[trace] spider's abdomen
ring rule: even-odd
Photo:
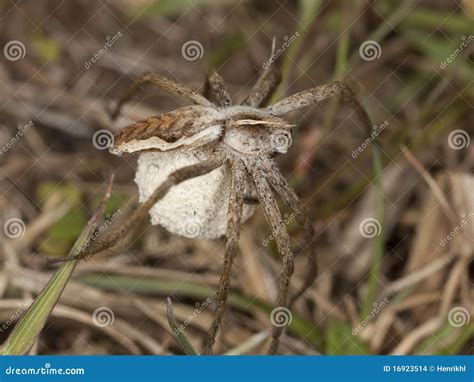
[[[152,224],[160,224],[172,233],[191,238],[199,237],[216,238],[226,234],[226,230],[230,180],[230,169],[226,164],[205,175],[190,179],[173,187],[163,199],[156,204],[150,211],[151,220]],[[139,188],[140,202],[144,202],[153,192],[168,176],[172,172],[180,168],[200,162],[208,158],[210,151],[205,149],[190,151],[173,150],[165,152],[146,152],[139,154],[138,165],[135,181]],[[243,222],[252,215],[254,210],[253,206],[244,205],[243,214]]]

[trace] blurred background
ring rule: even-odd
[[[268,61],[274,39],[284,78],[273,100],[336,79],[350,84],[374,120],[373,134],[367,138],[360,122],[344,104],[335,99],[287,115],[296,126],[289,154],[278,158],[281,169],[305,204],[316,232],[319,274],[313,286],[284,318],[288,326],[281,341],[280,354],[473,354],[474,147],[472,143],[474,92],[474,1],[440,1],[208,0],[32,1],[4,0],[0,2],[0,312],[2,343],[55,271],[46,260],[66,255],[101,199],[107,177],[115,171],[115,183],[98,234],[122,225],[137,204],[137,190],[134,180],[136,157],[115,157],[107,152],[113,134],[134,121],[182,106],[182,101],[145,86],[114,123],[109,117],[110,108],[136,76],[150,71],[169,76],[202,93],[206,72],[214,67],[225,79],[235,100],[242,100]],[[214,307],[213,296],[216,291],[223,259],[225,240],[184,239],[143,221],[116,255],[100,254],[79,264],[31,352],[35,354],[183,354],[166,320],[166,297],[171,295],[177,321],[195,347],[202,350]],[[222,354],[264,354],[276,315],[273,304],[278,288],[279,256],[260,208],[245,225],[233,274],[231,295],[215,352]],[[297,258],[293,287],[300,285],[307,266],[303,234],[292,213],[281,206]]]

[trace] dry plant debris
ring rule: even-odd
[[[324,2],[205,1],[191,4],[187,1],[102,2],[74,1],[61,3],[4,2],[1,6],[0,45],[0,304],[2,351],[38,354],[181,354],[185,352],[224,354],[316,354],[472,354],[474,326],[472,173],[474,168],[472,65],[474,44],[471,1]],[[78,238],[90,258],[51,269],[48,262],[76,257]],[[352,87],[374,122],[369,123],[358,105],[338,101],[353,99],[342,83]],[[96,216],[108,179],[115,172],[115,180],[103,212]],[[25,321],[35,327],[35,336],[22,335]],[[47,309],[39,311],[32,302],[48,298]],[[156,83],[167,93],[148,91],[148,82]],[[311,265],[318,265],[317,277],[309,278]],[[332,93],[342,94],[309,107]],[[306,92],[323,83],[337,84]],[[167,321],[172,311],[174,331]],[[86,224],[93,215],[94,230]],[[274,40],[274,49],[269,60],[268,51]],[[122,97],[128,85],[136,84]]]

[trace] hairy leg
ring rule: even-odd
[[[279,293],[275,305],[278,307],[287,307],[290,283],[294,271],[293,258],[293,254],[290,247],[290,240],[287,231],[271,189],[267,181],[265,172],[257,166],[249,163],[247,167],[251,174],[254,182],[260,203],[263,208],[265,216],[271,228],[272,233],[276,241],[278,249],[282,256],[282,268],[280,276],[280,284]],[[269,354],[276,354],[283,327],[274,326],[272,333],[272,342],[268,351]]]
[[[170,174],[165,181],[158,186],[153,193],[131,216],[122,227],[113,231],[102,241],[93,243],[80,253],[70,258],[67,257],[51,261],[51,263],[60,262],[91,256],[97,253],[111,248],[127,235],[137,223],[144,219],[148,212],[157,202],[163,198],[172,187],[186,180],[206,174],[221,166],[223,162],[221,158],[213,157],[205,161],[192,165],[187,166],[177,170]]]
[[[160,75],[152,73],[145,73],[136,79],[123,94],[119,100],[111,116],[114,120],[119,115],[121,107],[134,95],[140,90],[140,86],[149,83],[170,94],[175,95],[198,105],[207,106],[213,106],[211,102],[201,95],[182,84]]]
[[[228,91],[224,80],[215,70],[211,69],[208,74],[206,80],[204,91],[204,96],[213,103],[221,107],[231,106],[233,103],[230,95]]]
[[[225,306],[229,291],[232,267],[236,252],[240,235],[242,210],[244,196],[245,176],[245,170],[242,162],[238,160],[231,161],[231,168],[232,174],[228,210],[227,233],[226,251],[225,251],[223,271],[219,283],[219,288],[215,297],[217,304],[212,324],[208,332],[208,337],[205,351],[208,355],[212,354],[212,348],[223,317]]]
[[[259,202],[258,198],[254,197],[250,195],[246,195],[244,198],[244,204],[255,205],[259,204]]]
[[[273,41],[272,50],[268,65],[264,69],[261,75],[250,91],[243,104],[244,105],[255,107],[262,107],[271,97],[281,81],[281,73],[279,61],[272,60],[275,48],[275,41]]]
[[[297,109],[305,107],[322,101],[334,95],[341,95],[344,101],[349,103],[368,130],[369,135],[372,131],[372,125],[369,117],[366,111],[360,104],[351,88],[342,82],[335,81],[330,83],[312,88],[295,94],[278,101],[265,109],[268,112],[273,115],[281,115]]]
[[[314,282],[316,278],[318,270],[315,247],[315,235],[313,227],[309,219],[303,204],[294,191],[289,185],[274,162],[270,160],[263,165],[265,166],[264,171],[267,173],[268,179],[272,187],[280,196],[286,205],[290,207],[297,215],[297,219],[303,227],[304,234],[306,243],[309,248],[309,265],[305,279],[302,287],[291,297],[289,305],[291,307],[294,302],[302,295],[306,292],[306,291]]]

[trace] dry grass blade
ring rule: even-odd
[[[16,326],[2,347],[1,353],[4,355],[19,355],[28,353],[37,340],[48,318],[61,295],[78,261],[71,261],[65,263],[55,274],[36,298],[24,316]],[[87,225],[78,238],[70,251],[69,256],[73,256],[80,252],[87,242],[97,226],[101,216],[105,208],[106,202],[110,197],[113,180],[113,176],[111,176],[105,196],[94,214],[89,221]]]
[[[463,355],[472,353],[474,305],[474,151],[472,61],[474,50],[472,31],[473,0],[445,1],[371,1],[333,2],[318,0],[276,1],[182,0],[97,2],[73,0],[66,2],[4,2],[0,72],[0,324],[0,352],[23,353],[34,342],[28,354],[123,354],[158,355],[185,354],[176,334],[183,335],[200,355],[207,355],[206,338],[215,335],[214,354],[264,355],[272,338],[272,327],[282,324],[282,336],[277,354]],[[116,175],[111,197],[87,245],[67,256],[103,197],[108,172]],[[229,205],[233,163],[246,162],[241,220]],[[280,211],[280,224],[272,226],[249,173],[250,169],[262,169],[259,179],[270,186],[272,213]],[[228,217],[242,225],[235,258],[223,255],[236,236]],[[218,167],[197,170],[190,167],[211,159],[219,159]],[[167,295],[172,297],[172,323],[182,330],[173,333],[167,314]],[[294,260],[279,251],[284,236]],[[97,319],[105,311],[114,318],[103,327]],[[48,29],[38,35],[36,26],[46,24]],[[35,297],[33,311],[22,320]],[[187,175],[174,176],[185,167]]]
[[[263,331],[257,333],[251,337],[234,348],[225,353],[225,355],[242,355],[247,353],[263,343],[269,338],[271,333],[268,331]]]

